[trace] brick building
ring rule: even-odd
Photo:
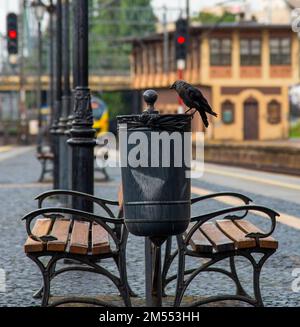
[[[243,23],[225,23],[215,26],[208,25],[196,27],[191,27],[187,65],[184,75],[184,79],[199,87],[206,96],[213,108],[219,115],[218,119],[213,118],[211,126],[206,132],[206,138],[214,140],[271,140],[288,138],[289,132],[289,86],[299,82],[299,40],[289,25],[268,25],[251,22]],[[163,34],[157,34],[141,39],[131,40],[133,44],[132,65],[132,88],[137,89],[155,88],[159,90],[160,96],[158,106],[162,113],[176,113],[178,106],[176,95],[169,87],[177,78],[173,32],[170,32],[167,44],[168,63],[164,62],[166,47]],[[203,129],[200,119],[195,119],[193,129],[194,131]]]

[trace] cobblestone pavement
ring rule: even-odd
[[[0,292],[0,306],[26,306],[39,305],[40,302],[32,298],[33,292],[38,289],[41,284],[41,276],[39,271],[36,267],[23,253],[23,245],[26,239],[25,226],[21,219],[23,215],[36,208],[34,197],[41,192],[51,189],[51,183],[40,184],[36,183],[40,172],[40,165],[35,159],[33,150],[16,149],[13,155],[2,158],[0,153],[0,268],[5,270],[6,276],[6,292]],[[266,306],[300,306],[300,294],[292,292],[291,287],[293,269],[300,268],[300,231],[279,223],[275,235],[280,243],[280,249],[269,260],[265,265],[261,279],[262,293]],[[106,293],[111,294],[116,293],[115,289],[105,278],[86,273],[74,272],[58,277],[53,283],[53,294],[93,295]],[[139,297],[144,297],[144,258],[143,239],[131,236],[128,245],[128,272],[130,284]],[[202,274],[191,284],[187,294],[193,296],[212,295],[222,291],[231,293],[234,285],[229,281],[215,274]],[[227,187],[226,190],[241,191],[251,197],[258,203],[300,218],[300,203],[291,202],[274,198],[271,193],[263,195],[247,191],[247,185],[240,189]],[[117,188],[120,178],[118,170],[109,170],[112,180],[108,183],[96,182],[96,195],[106,198],[117,199]],[[247,262],[241,259],[238,263],[240,274],[242,281],[250,285],[252,273]],[[192,183],[196,186],[212,191],[223,191],[225,187],[211,182],[207,178]],[[216,201],[211,201],[201,208],[202,212],[221,208],[225,205]],[[253,220],[260,222],[263,226],[267,224],[267,220],[252,216]],[[174,284],[167,289],[169,294],[174,293]],[[195,264],[198,260],[188,261],[189,266]],[[112,270],[113,264],[110,260],[107,264]],[[175,264],[173,271],[177,268]]]

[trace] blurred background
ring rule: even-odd
[[[201,89],[218,115],[218,119],[212,119],[210,128],[205,132],[200,119],[194,119],[192,131],[204,131],[206,137],[206,157],[208,161],[227,163],[232,163],[233,158],[240,164],[251,166],[256,159],[260,161],[260,165],[275,170],[280,166],[285,170],[296,172],[300,168],[287,155],[272,166],[273,158],[266,159],[266,153],[272,149],[300,148],[300,85],[299,36],[292,23],[297,25],[299,1],[285,0],[237,1],[141,0],[89,0],[90,4],[90,85],[94,98],[95,127],[98,132],[116,131],[115,117],[119,114],[137,113],[143,111],[142,94],[144,89],[155,88],[159,93],[158,109],[163,113],[182,112],[181,104],[169,86],[180,77],[197,86]],[[15,144],[28,144],[34,142],[41,126],[50,123],[51,105],[50,75],[55,69],[55,61],[51,64],[49,40],[51,36],[49,13],[36,13],[30,0],[2,0],[0,6],[0,145]],[[17,54],[8,54],[6,16],[10,13],[17,13]],[[177,42],[186,42],[185,65],[179,75],[176,54]],[[188,34],[183,40],[176,39],[176,22],[181,18],[188,21]],[[249,156],[249,146],[256,150]],[[40,18],[41,35],[37,23]],[[39,48],[39,36],[42,41]]]

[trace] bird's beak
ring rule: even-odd
[[[174,85],[173,85],[169,87],[171,88],[169,89],[174,89]]]

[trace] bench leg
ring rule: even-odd
[[[175,296],[174,307],[179,307],[183,297],[186,288],[185,285],[185,279],[184,281],[185,273],[185,245],[181,234],[177,237],[178,249],[178,266],[177,283],[176,292]]]
[[[42,307],[46,307],[49,303],[50,293],[51,275],[53,271],[53,267],[56,263],[56,259],[53,257],[51,258],[46,266],[41,262],[38,256],[36,256],[30,255],[29,258],[35,262],[39,268],[42,274],[43,278],[43,286],[36,294],[38,295],[40,292],[42,295]]]
[[[117,266],[119,271],[121,285],[119,286],[119,290],[124,301],[125,306],[127,307],[131,307],[130,291],[132,292],[129,286],[127,277],[126,260],[126,254],[124,250],[120,250],[120,252],[118,258],[118,262]]]
[[[172,237],[169,237],[166,242],[165,253],[163,266],[162,273],[162,287],[163,297],[166,297],[165,289],[167,285],[167,278],[168,272],[172,263],[174,259],[175,258],[171,255],[172,245]]]
[[[198,306],[209,303],[230,300],[246,302],[255,307],[264,307],[260,289],[260,276],[263,265],[266,261],[275,251],[269,250],[264,251],[260,250],[252,252],[253,250],[239,252],[238,256],[242,256],[246,258],[251,262],[253,269],[253,281],[254,297],[247,294],[240,282],[238,277],[234,260],[235,259],[231,254],[230,261],[231,273],[220,268],[213,268],[212,266],[216,263],[225,259],[226,259],[226,254],[217,258],[211,260],[193,271],[191,269],[191,276],[186,280],[184,280],[185,272],[184,273],[185,257],[185,250],[183,241],[178,238],[179,250],[179,266],[177,278],[178,278],[177,283],[176,295],[174,305],[176,307],[180,305],[184,294],[187,288],[194,278],[201,272],[217,272],[225,274],[235,282],[237,289],[237,295],[221,295],[209,297],[191,304],[188,306]],[[264,254],[260,259],[261,260],[256,261],[252,253]],[[180,246],[181,243],[182,249]]]
[[[44,286],[40,286],[42,287],[34,293],[33,296],[34,299],[42,299],[43,295]],[[54,264],[53,265],[51,269],[51,274],[50,279],[51,281],[54,276],[55,278],[55,271],[56,263]]]
[[[109,181],[110,179],[110,178],[105,167],[104,169],[103,167],[102,172],[105,178],[105,181]]]
[[[126,277],[125,282],[127,286],[129,292],[129,296],[132,297],[137,297],[137,294],[133,291],[128,282],[127,275],[127,269],[125,266],[126,272]],[[114,259],[115,263],[117,266],[120,273],[120,269],[121,269],[119,266],[119,259],[115,258]]]
[[[42,299],[42,307],[44,307],[48,306],[50,295],[50,284],[51,282],[49,270],[48,272],[47,269],[43,272],[43,279],[44,283]]]
[[[251,261],[253,266],[253,283],[254,293],[255,299],[257,303],[256,306],[261,307],[263,307],[264,306],[261,294],[260,285],[260,276],[262,268],[264,264],[267,260],[274,252],[266,252],[260,260],[257,263],[253,257]]]
[[[42,183],[44,180],[45,175],[46,171],[46,160],[44,159],[42,159],[41,162],[42,169],[40,177],[38,181],[40,183]]]
[[[236,285],[236,295],[247,296],[249,295],[247,293],[242,286],[239,278],[237,272],[235,263],[235,259],[234,256],[232,256],[229,258],[230,262],[230,266],[232,277]]]

